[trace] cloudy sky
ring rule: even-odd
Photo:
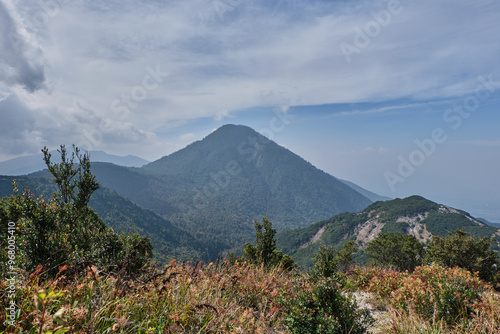
[[[205,136],[225,123],[248,124],[332,175],[355,182],[380,194],[397,197],[419,194],[436,201],[451,205],[500,223],[500,117],[499,113],[500,99],[500,2],[496,0],[404,0],[398,1],[315,0],[0,0],[0,161],[37,152],[44,146],[54,148],[63,143],[120,155],[133,154],[149,160],[155,160]]]

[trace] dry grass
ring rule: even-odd
[[[489,285],[483,282],[474,274],[459,268],[445,268],[437,266],[423,266],[418,268],[412,273],[399,273],[394,271],[375,268],[357,268],[356,277],[358,286],[364,290],[374,293],[388,305],[388,321],[382,332],[403,334],[424,333],[433,334],[456,333],[489,334],[500,333],[500,295]]]
[[[162,271],[151,271],[139,278],[132,280],[127,280],[99,273],[95,267],[89,268],[86,276],[73,282],[65,282],[64,275],[53,281],[40,282],[35,275],[18,286],[16,300],[20,312],[15,326],[1,328],[6,333],[38,333],[66,329],[73,333],[233,333],[253,332],[257,333],[284,332],[285,328],[281,324],[283,312],[277,301],[279,296],[286,294],[293,294],[296,280],[307,282],[299,275],[290,273],[277,268],[268,270],[243,264],[230,265],[226,262],[206,265],[177,264],[173,262]],[[5,294],[6,282],[2,282],[2,289],[4,293],[3,303],[8,302]],[[5,314],[0,314],[0,323],[5,321]]]
[[[89,267],[78,279],[70,279],[64,276],[66,272],[63,267],[57,278],[51,281],[41,281],[39,270],[26,279],[18,281],[15,299],[18,310],[15,326],[5,326],[6,312],[0,313],[0,333],[214,333],[288,333],[293,332],[284,325],[288,310],[280,303],[283,299],[313,289],[316,283],[305,274],[285,271],[279,268],[267,269],[242,263],[233,265],[224,261],[207,265],[177,264],[173,262],[162,270],[151,269],[132,279],[100,272],[94,267]],[[390,333],[458,333],[487,334],[500,333],[500,296],[474,275],[457,269],[427,268],[418,269],[415,274],[399,273],[377,269],[358,268],[353,280],[357,279],[358,289],[373,292],[379,301],[371,301],[380,306],[387,305],[388,314],[381,332]],[[424,297],[442,287],[450,276],[461,277],[465,288],[479,289],[479,299],[461,301],[468,307],[468,314],[450,323],[439,317],[439,312],[430,316],[419,311],[417,304],[427,302]],[[8,281],[0,281],[1,308],[5,309],[10,301],[7,294]]]

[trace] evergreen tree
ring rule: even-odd
[[[275,241],[276,230],[272,228],[272,223],[264,216],[261,223],[255,219],[256,241],[256,246],[249,243],[245,244],[243,259],[256,264],[263,264],[266,266],[276,266],[281,265],[285,268],[294,268],[295,266],[292,258],[280,251],[276,250],[276,239]]]

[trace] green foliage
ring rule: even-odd
[[[296,295],[290,296],[282,297],[280,301],[285,308],[286,317],[284,321],[291,333],[298,334],[320,333],[329,334],[345,334],[349,333],[354,334],[366,333],[367,329],[372,323],[373,319],[370,315],[368,310],[359,310],[356,302],[353,297],[343,294],[337,282],[331,279],[323,279],[316,285],[311,288],[304,286]]]
[[[394,222],[398,217],[411,216],[416,216],[420,214],[424,214],[429,211],[434,211],[439,209],[439,205],[420,196],[412,196],[402,199],[398,198],[390,201],[380,202],[373,203],[364,210],[364,212],[369,212],[375,210],[379,212],[383,212],[379,219],[380,222]]]
[[[346,242],[341,250],[337,252],[337,260],[340,271],[346,273],[354,263],[353,254],[357,252],[357,247],[355,246],[355,242],[351,240],[351,241]]]
[[[276,230],[272,228],[272,224],[265,215],[262,219],[262,225],[259,221],[255,220],[256,240],[254,245],[247,243],[245,246],[243,253],[243,259],[255,264],[262,264],[267,267],[281,266],[286,269],[290,269],[296,266],[295,265],[291,257],[276,250],[276,242],[275,238]]]
[[[87,206],[92,194],[99,187],[90,171],[90,163],[87,155],[81,156],[76,148],[75,152],[80,162],[77,168],[73,167],[74,154],[68,160],[65,147],[61,146],[62,163],[52,164],[47,149],[43,149],[46,164],[53,175],[59,191],[45,201],[41,196],[37,198],[27,188],[20,195],[14,182],[14,195],[1,201],[1,244],[0,257],[4,260],[8,256],[5,252],[9,221],[15,224],[16,249],[16,266],[32,273],[40,264],[44,267],[48,276],[54,276],[58,271],[58,267],[69,265],[76,272],[91,264],[104,268],[112,268],[125,269],[129,272],[134,271],[148,263],[152,253],[152,247],[149,240],[140,238],[136,235],[118,235],[105,225],[95,212]],[[3,261],[2,271],[7,270],[6,261]]]
[[[158,263],[165,264],[175,258],[180,261],[187,261],[208,260],[210,245],[206,245],[195,238],[187,232],[175,226],[169,221],[149,210],[139,206],[128,199],[109,189],[102,187],[93,193],[88,205],[97,213],[103,222],[117,233],[132,234],[136,233],[144,237],[149,238],[153,247],[153,260]],[[25,187],[30,189],[31,193],[42,197],[47,200],[51,198],[53,193],[58,189],[54,182],[47,177],[35,177],[23,176],[15,178],[19,188]],[[0,197],[12,195],[12,188],[11,179],[0,177]],[[0,218],[2,212],[0,208]]]
[[[409,226],[409,224],[405,222],[389,222],[384,225],[384,226],[381,231],[381,233],[405,234],[409,234],[407,230]]]
[[[332,247],[320,245],[319,251],[314,255],[313,260],[314,261],[313,276],[322,277],[328,278],[333,276],[337,271],[337,256],[336,252]]]
[[[369,243],[366,249],[366,254],[371,258],[374,263],[385,266],[392,266],[401,271],[413,271],[415,267],[422,264],[425,250],[423,245],[412,235],[408,235],[388,233],[382,233]]]
[[[340,251],[335,250],[330,246],[320,246],[318,253],[315,254],[313,259],[314,263],[314,267],[312,273],[314,277],[326,277],[324,278],[333,277],[338,272],[346,273],[348,270],[354,263],[352,255],[357,251],[357,247],[354,246],[354,241],[348,241]]]
[[[475,238],[464,231],[460,230],[456,230],[448,235],[446,238],[435,236],[429,245],[426,258],[427,262],[435,262],[448,267],[452,268],[456,266],[463,268],[473,273],[478,272],[480,277],[488,282],[494,277],[498,270],[499,261],[498,260],[498,255],[489,248],[493,241],[485,237],[480,239]]]
[[[431,212],[426,219],[421,222],[427,225],[427,230],[434,235],[445,237],[450,233],[459,229],[468,232],[477,237],[489,237],[497,231],[497,228],[489,226],[481,226],[471,220],[466,216],[464,214],[458,213]]]
[[[482,293],[488,290],[488,286],[475,275],[464,269],[458,268],[447,268],[437,265],[431,266],[421,266],[416,268],[413,273],[403,273],[375,268],[367,268],[359,270],[357,282],[366,290],[377,293],[382,298],[386,298],[391,306],[407,313],[415,312],[426,321],[443,321],[448,325],[454,324],[464,319],[468,320],[481,309]]]

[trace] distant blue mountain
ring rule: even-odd
[[[2,162],[0,162],[0,175],[26,175],[46,168],[43,158],[43,153],[16,158]],[[91,161],[96,162],[107,162],[126,167],[141,167],[149,163],[149,161],[133,155],[121,156],[114,155],[101,151],[90,151]],[[61,156],[55,151],[51,151],[54,160]]]
[[[346,180],[338,179],[340,181],[347,185],[361,194],[369,199],[373,202],[382,201],[392,200],[392,198],[387,197],[379,195],[363,188],[352,182]]]

